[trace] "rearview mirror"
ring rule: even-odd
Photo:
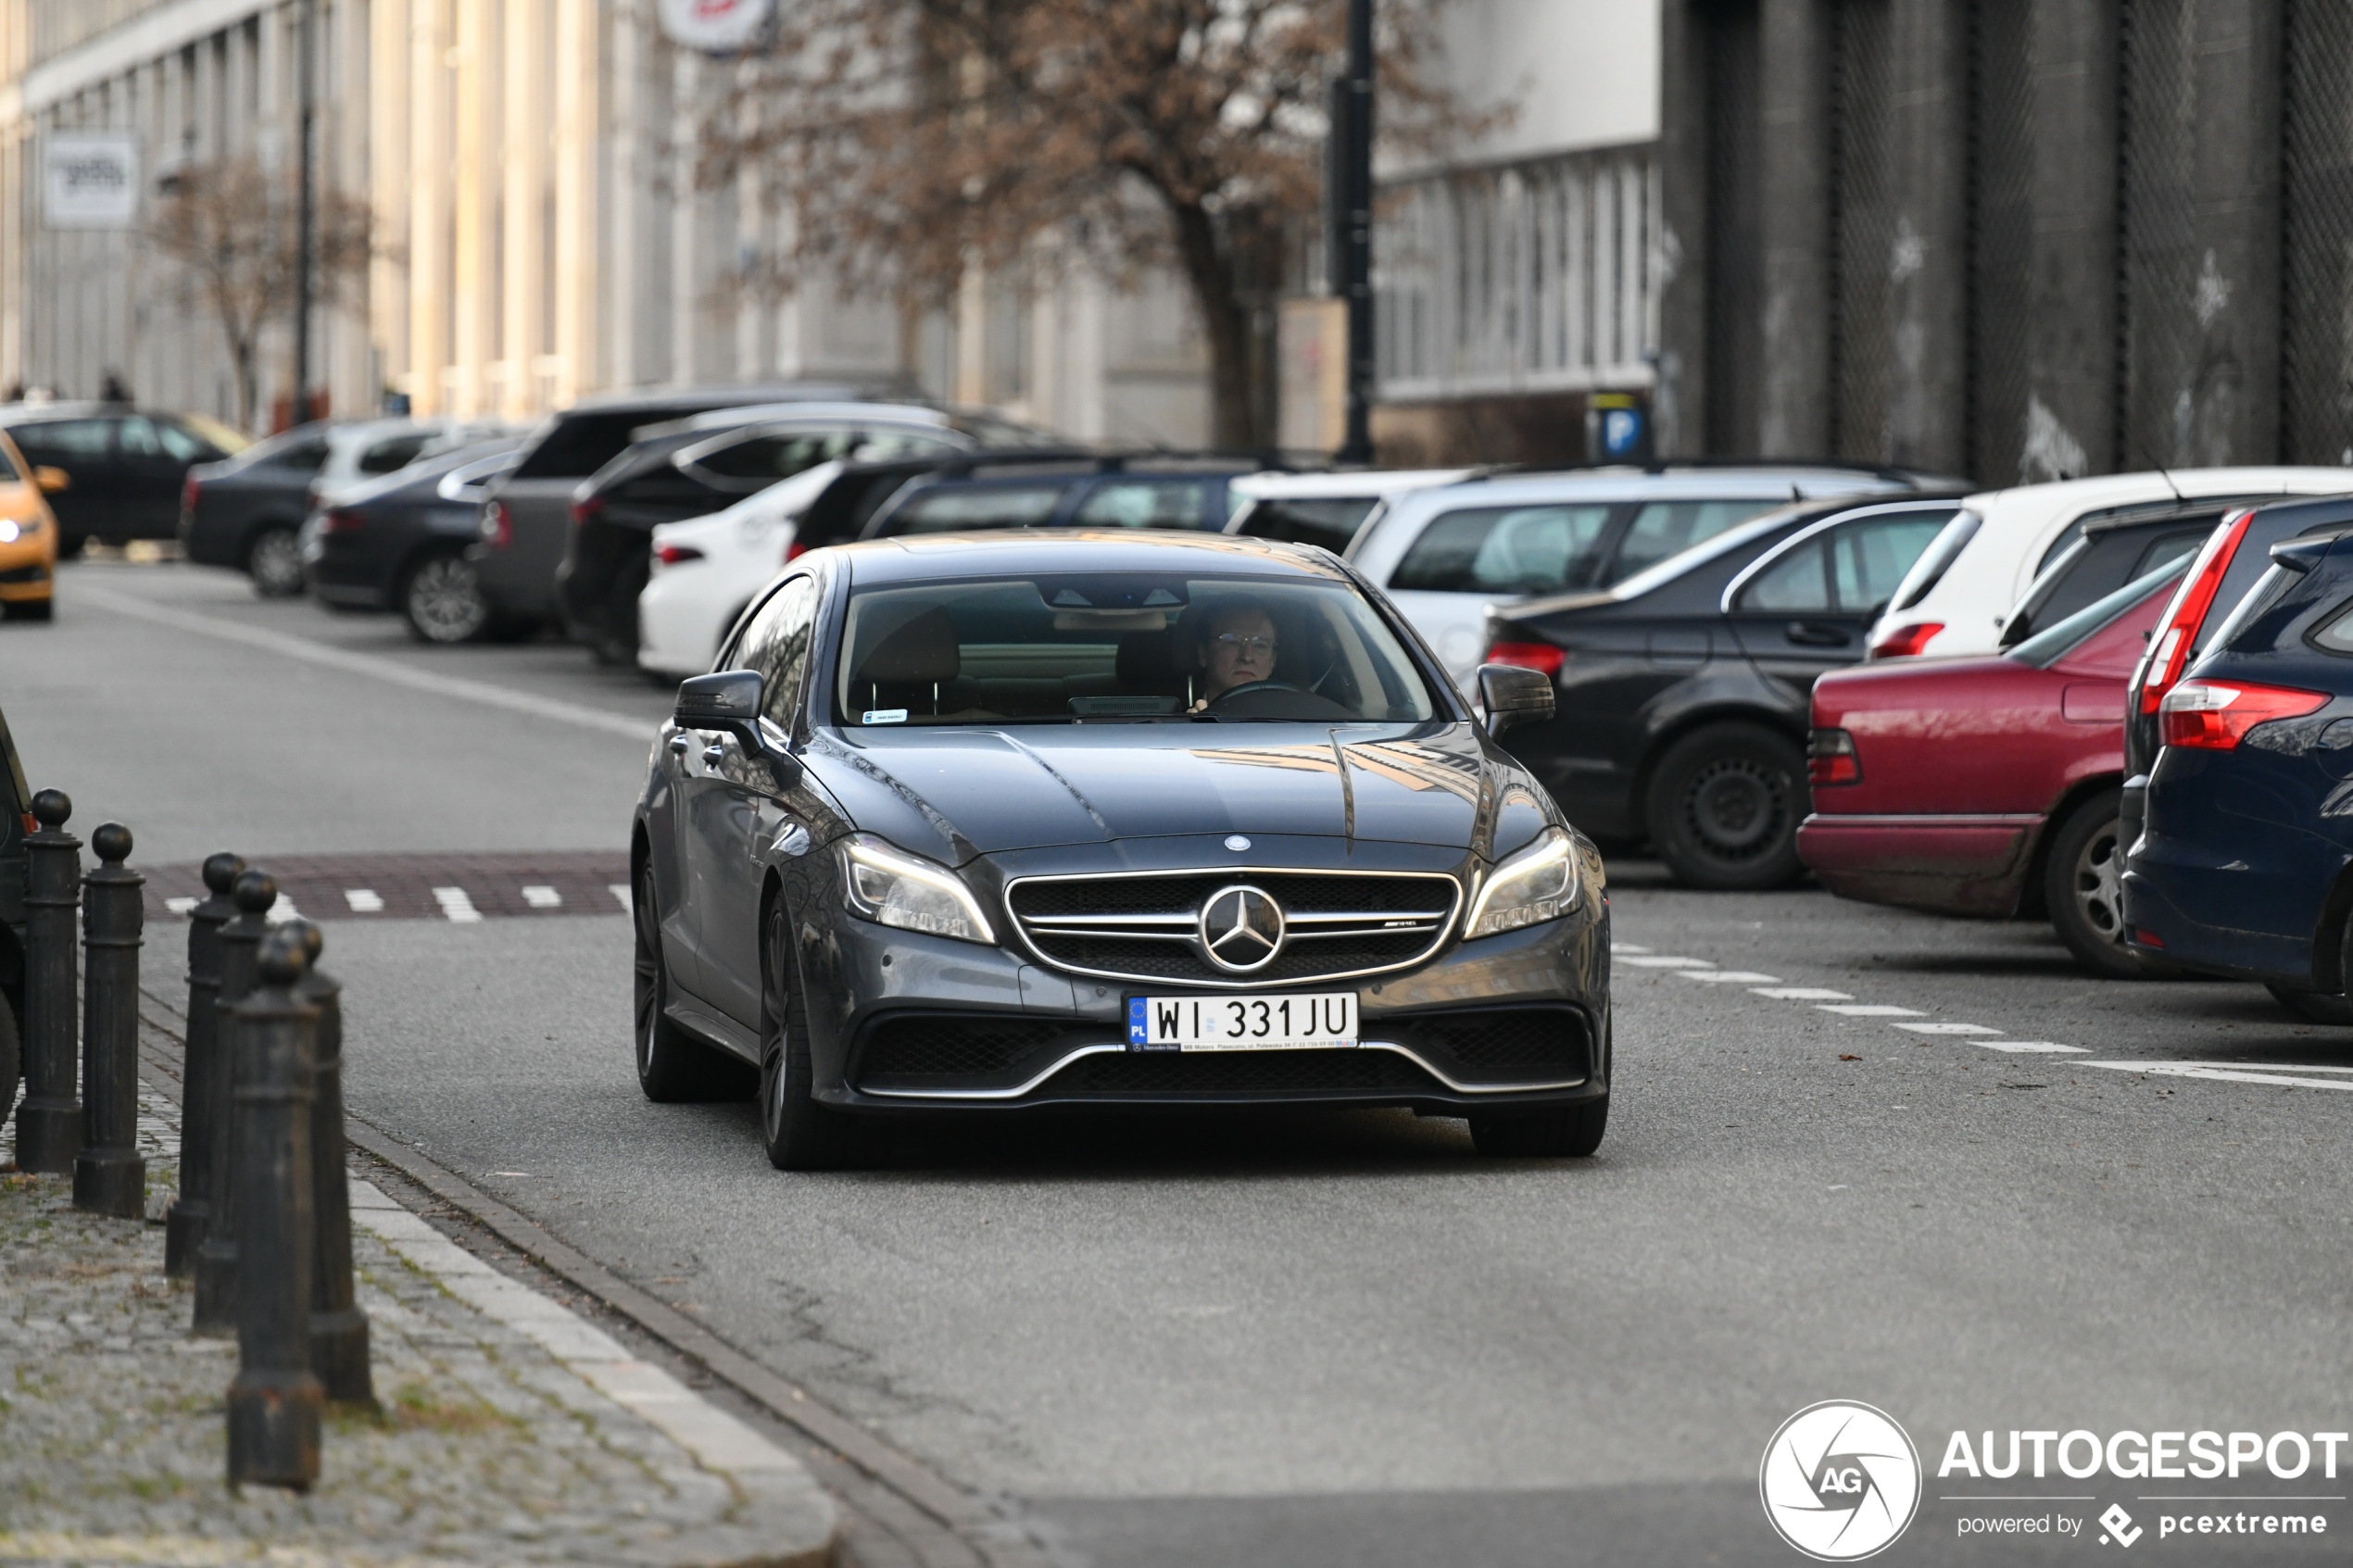
[[[1487,713],[1488,734],[1498,736],[1517,724],[1550,720],[1555,713],[1555,693],[1551,677],[1540,671],[1514,665],[1491,663],[1480,666],[1478,674],[1478,690]]]
[[[45,465],[34,468],[32,478],[36,486],[44,495],[59,492],[70,487],[71,480],[70,474],[62,469]]]
[[[751,724],[760,717],[762,680],[759,671],[740,670],[716,672],[690,678],[679,686],[674,712],[675,721],[683,727],[701,729],[728,729],[738,723]]]

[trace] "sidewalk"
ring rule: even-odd
[[[330,1414],[320,1484],[308,1495],[226,1486],[223,1396],[237,1363],[233,1341],[191,1339],[187,1286],[163,1277],[161,1215],[171,1198],[177,1106],[145,1090],[140,1139],[149,1162],[149,1223],[142,1225],[75,1212],[69,1177],[0,1173],[0,1563],[403,1568],[562,1562],[633,1568],[816,1568],[831,1560],[837,1510],[798,1461],[564,1308],[483,1263],[365,1182],[353,1183],[359,1298],[370,1315],[379,1414]]]

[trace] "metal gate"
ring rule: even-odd
[[[2281,447],[2285,461],[2353,465],[2353,6],[2341,0],[2288,0],[2284,83],[2284,229]]]

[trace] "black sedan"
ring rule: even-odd
[[[1589,1155],[1604,1131],[1610,1066],[1608,913],[1599,854],[1480,724],[1396,611],[1328,554],[1258,541],[1043,533],[843,546],[802,556],[736,629],[711,673],[686,682],[655,746],[633,829],[638,1077],[654,1100],[723,1098],[756,1070],[765,1152],[782,1169],[850,1160],[875,1118],[952,1110],[976,1114],[1079,1107],[1389,1106],[1468,1120],[1478,1148],[1494,1154]],[[1547,683],[1503,667],[1481,674],[1491,726],[1550,709]]]
[[[420,641],[440,644],[471,642],[485,636],[526,634],[536,622],[497,611],[484,595],[468,553],[478,539],[481,503],[478,483],[510,467],[517,444],[502,439],[457,448],[428,458],[345,495],[305,523],[300,554],[309,590],[321,602],[339,608],[397,610]]]
[[[234,437],[173,414],[115,404],[55,403],[0,407],[0,420],[30,466],[58,469],[69,482],[47,498],[58,526],[60,557],[76,556],[90,538],[113,545],[130,540],[171,539],[177,533],[184,482],[194,466],[220,461],[230,455],[222,444]]]
[[[1603,591],[1532,600],[1491,616],[1489,659],[1541,671],[1558,683],[1557,715],[1516,734],[1510,746],[1580,824],[1605,839],[1648,840],[1680,880],[1701,888],[1760,888],[1782,884],[1802,873],[1794,835],[1806,809],[1806,749],[1812,684],[1824,672],[1863,659],[1867,632],[1907,570],[1958,508],[1952,498],[1854,506],[1850,501],[1772,511]]]

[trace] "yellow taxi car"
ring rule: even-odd
[[[44,495],[65,488],[69,478],[60,469],[31,467],[5,432],[0,432],[0,613],[12,620],[48,621],[53,616],[58,529]]]

